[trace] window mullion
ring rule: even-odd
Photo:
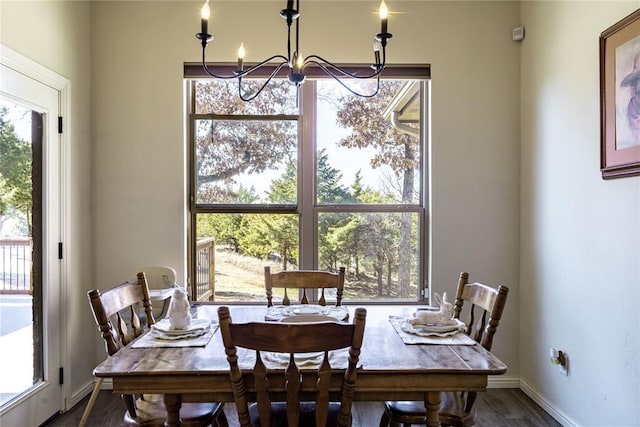
[[[302,102],[299,127],[299,164],[298,195],[300,222],[300,269],[313,269],[317,267],[317,215],[314,210],[315,204],[315,138],[316,132],[315,127],[316,109],[315,105],[316,89],[316,81],[308,81],[302,87]]]

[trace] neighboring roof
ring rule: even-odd
[[[420,81],[408,81],[398,92],[389,104],[383,113],[384,120],[391,120],[393,113],[398,113],[397,119],[401,122],[407,123],[411,122],[414,123],[419,121],[420,103]]]

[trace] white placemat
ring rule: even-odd
[[[412,345],[417,344],[446,345],[473,345],[477,344],[474,340],[463,332],[459,332],[450,336],[423,336],[407,332],[408,329],[402,326],[406,319],[401,317],[396,317],[390,316],[389,321],[402,340],[404,344]]]
[[[205,334],[199,336],[176,339],[161,339],[156,337],[150,332],[145,334],[132,344],[132,348],[170,348],[193,347],[204,347],[207,345],[218,328],[218,324],[212,324],[209,329]]]

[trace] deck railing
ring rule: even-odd
[[[194,294],[191,299],[198,301],[203,301],[208,300],[213,301],[215,298],[215,240],[212,238],[206,238],[197,240],[196,261],[196,272]]]
[[[32,290],[31,279],[31,267],[32,243],[31,239],[0,239],[0,294],[30,294]],[[215,294],[215,241],[212,237],[198,240],[196,256],[196,273],[194,294],[192,298],[197,301],[214,300]]]
[[[0,239],[0,294],[30,294],[32,291],[31,277],[32,257],[32,241],[29,237],[25,239]]]

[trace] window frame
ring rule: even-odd
[[[274,119],[274,116],[195,114],[195,86],[194,81],[209,77],[203,72],[201,64],[185,64],[185,92],[188,107],[186,113],[188,168],[189,177],[187,242],[189,285],[196,276],[196,218],[198,214],[217,213],[242,213],[295,214],[299,216],[299,264],[301,269],[318,269],[318,214],[329,212],[360,213],[417,213],[419,231],[417,277],[418,294],[416,300],[397,299],[365,300],[356,299],[344,300],[345,305],[365,302],[369,304],[423,304],[429,299],[428,266],[428,244],[429,238],[428,221],[429,131],[430,65],[387,66],[382,79],[419,80],[420,126],[420,166],[419,199],[417,204],[385,204],[377,205],[355,204],[316,204],[317,178],[316,111],[316,85],[306,81],[300,88],[301,102],[298,115],[277,115],[277,119],[298,120],[298,205],[262,204],[249,205],[243,204],[196,204],[195,147],[194,122],[199,119],[257,120],[257,116]],[[236,64],[213,64],[217,69],[226,68],[233,70]],[[316,79],[327,76],[310,70],[309,74]],[[363,70],[367,66],[352,66],[354,71]]]

